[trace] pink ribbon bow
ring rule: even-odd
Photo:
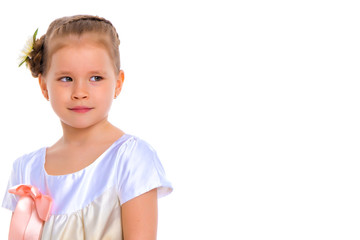
[[[21,196],[16,206],[10,225],[9,240],[38,240],[40,236],[42,230],[43,222],[48,220],[50,216],[52,201],[51,197],[46,195],[42,195],[40,191],[35,187],[30,185],[19,185],[9,189],[9,192]]]

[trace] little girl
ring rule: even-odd
[[[64,135],[51,147],[45,147],[17,159],[14,163],[7,190],[2,206],[13,211],[10,227],[9,239],[109,239],[123,239],[127,240],[138,239],[156,239],[157,219],[157,198],[169,194],[172,190],[171,183],[167,180],[162,166],[155,151],[148,143],[113,126],[108,120],[108,115],[113,99],[119,95],[124,81],[124,73],[120,68],[118,33],[110,22],[103,18],[85,15],[59,18],[51,23],[45,35],[37,40],[35,32],[29,54],[25,56],[24,61],[31,71],[33,77],[37,77],[43,96],[50,102],[53,109],[60,119]]]

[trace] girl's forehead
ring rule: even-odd
[[[57,69],[61,68],[70,69],[79,69],[79,66],[81,66],[81,69],[86,69],[90,68],[91,69],[95,68],[108,69],[112,68],[113,64],[111,58],[104,48],[93,44],[86,43],[81,45],[76,46],[68,45],[60,49],[52,55],[50,69]]]

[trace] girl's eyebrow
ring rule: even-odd
[[[106,73],[102,71],[90,71],[89,74],[94,75],[106,75]]]
[[[72,72],[64,71],[58,71],[60,72],[55,72],[55,75],[70,75],[71,73]]]

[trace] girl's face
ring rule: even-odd
[[[39,82],[45,97],[48,98],[55,112],[59,117],[63,124],[76,128],[87,128],[107,119],[108,114],[113,100],[120,92],[124,78],[123,70],[118,75],[115,71],[113,61],[105,47],[97,42],[91,40],[92,36],[85,34],[77,38],[66,38],[66,45],[56,50],[51,56],[49,68],[45,76],[39,76]]]

